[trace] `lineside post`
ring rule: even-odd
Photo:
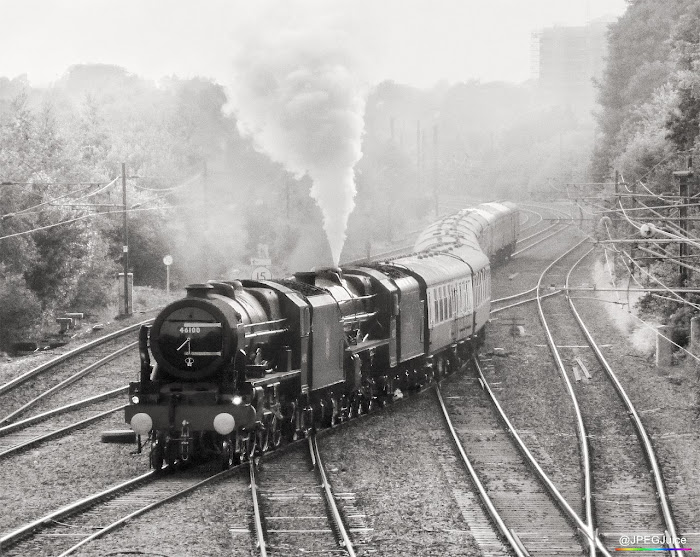
[[[679,227],[683,232],[684,236],[688,237],[688,205],[690,202],[690,179],[693,175],[692,164],[692,158],[688,156],[687,170],[673,172],[673,175],[679,179],[679,195],[680,199],[679,214]],[[687,286],[690,278],[690,270],[683,266],[679,266],[680,286]],[[680,261],[684,261],[689,254],[689,245],[685,242],[679,243],[679,257]]]
[[[691,318],[690,325],[690,349],[691,353],[696,355],[700,354],[700,315],[695,317]]]
[[[129,304],[128,263],[129,265],[128,254],[128,230],[127,207],[126,174],[126,166],[123,162],[121,166],[122,174],[123,211],[123,266],[124,282],[123,286],[124,290],[124,315],[128,316],[132,314],[132,309]]]
[[[666,368],[672,365],[672,356],[674,345],[669,340],[671,333],[671,327],[667,325],[662,325],[657,327],[656,346],[656,356],[655,361],[656,367],[666,372]]]

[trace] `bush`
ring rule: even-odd
[[[90,314],[96,310],[104,308],[111,303],[115,303],[116,299],[115,295],[109,295],[115,290],[115,281],[113,272],[109,274],[103,273],[99,273],[91,268],[92,274],[83,274],[78,279],[74,295],[70,304],[70,309]],[[113,265],[109,261],[107,266],[111,272]]]
[[[41,318],[41,305],[36,295],[28,289],[24,280],[20,275],[0,275],[0,349],[7,350],[13,342],[23,341],[34,334]]]

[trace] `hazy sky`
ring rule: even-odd
[[[428,86],[443,78],[451,82],[473,79],[523,82],[530,77],[530,32],[553,25],[579,25],[604,15],[620,16],[625,10],[625,0],[245,0],[23,0],[0,0],[0,75],[11,77],[26,73],[33,84],[40,85],[57,79],[70,65],[80,63],[107,63],[120,65],[137,74],[152,78],[175,74],[183,78],[201,74],[225,82],[230,78],[230,61],[242,42],[236,39],[244,35],[289,27],[322,26],[328,21],[345,31],[344,37],[361,60],[367,82],[372,83],[386,78],[419,86]]]

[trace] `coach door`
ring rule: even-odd
[[[458,283],[455,282],[449,285],[449,297],[448,301],[449,307],[450,329],[450,334],[452,343],[456,343],[459,336],[458,301]]]

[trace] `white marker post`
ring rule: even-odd
[[[166,255],[163,259],[163,263],[165,264],[166,268],[166,292],[169,296],[170,290],[170,265],[173,263],[173,259],[171,255]]]

